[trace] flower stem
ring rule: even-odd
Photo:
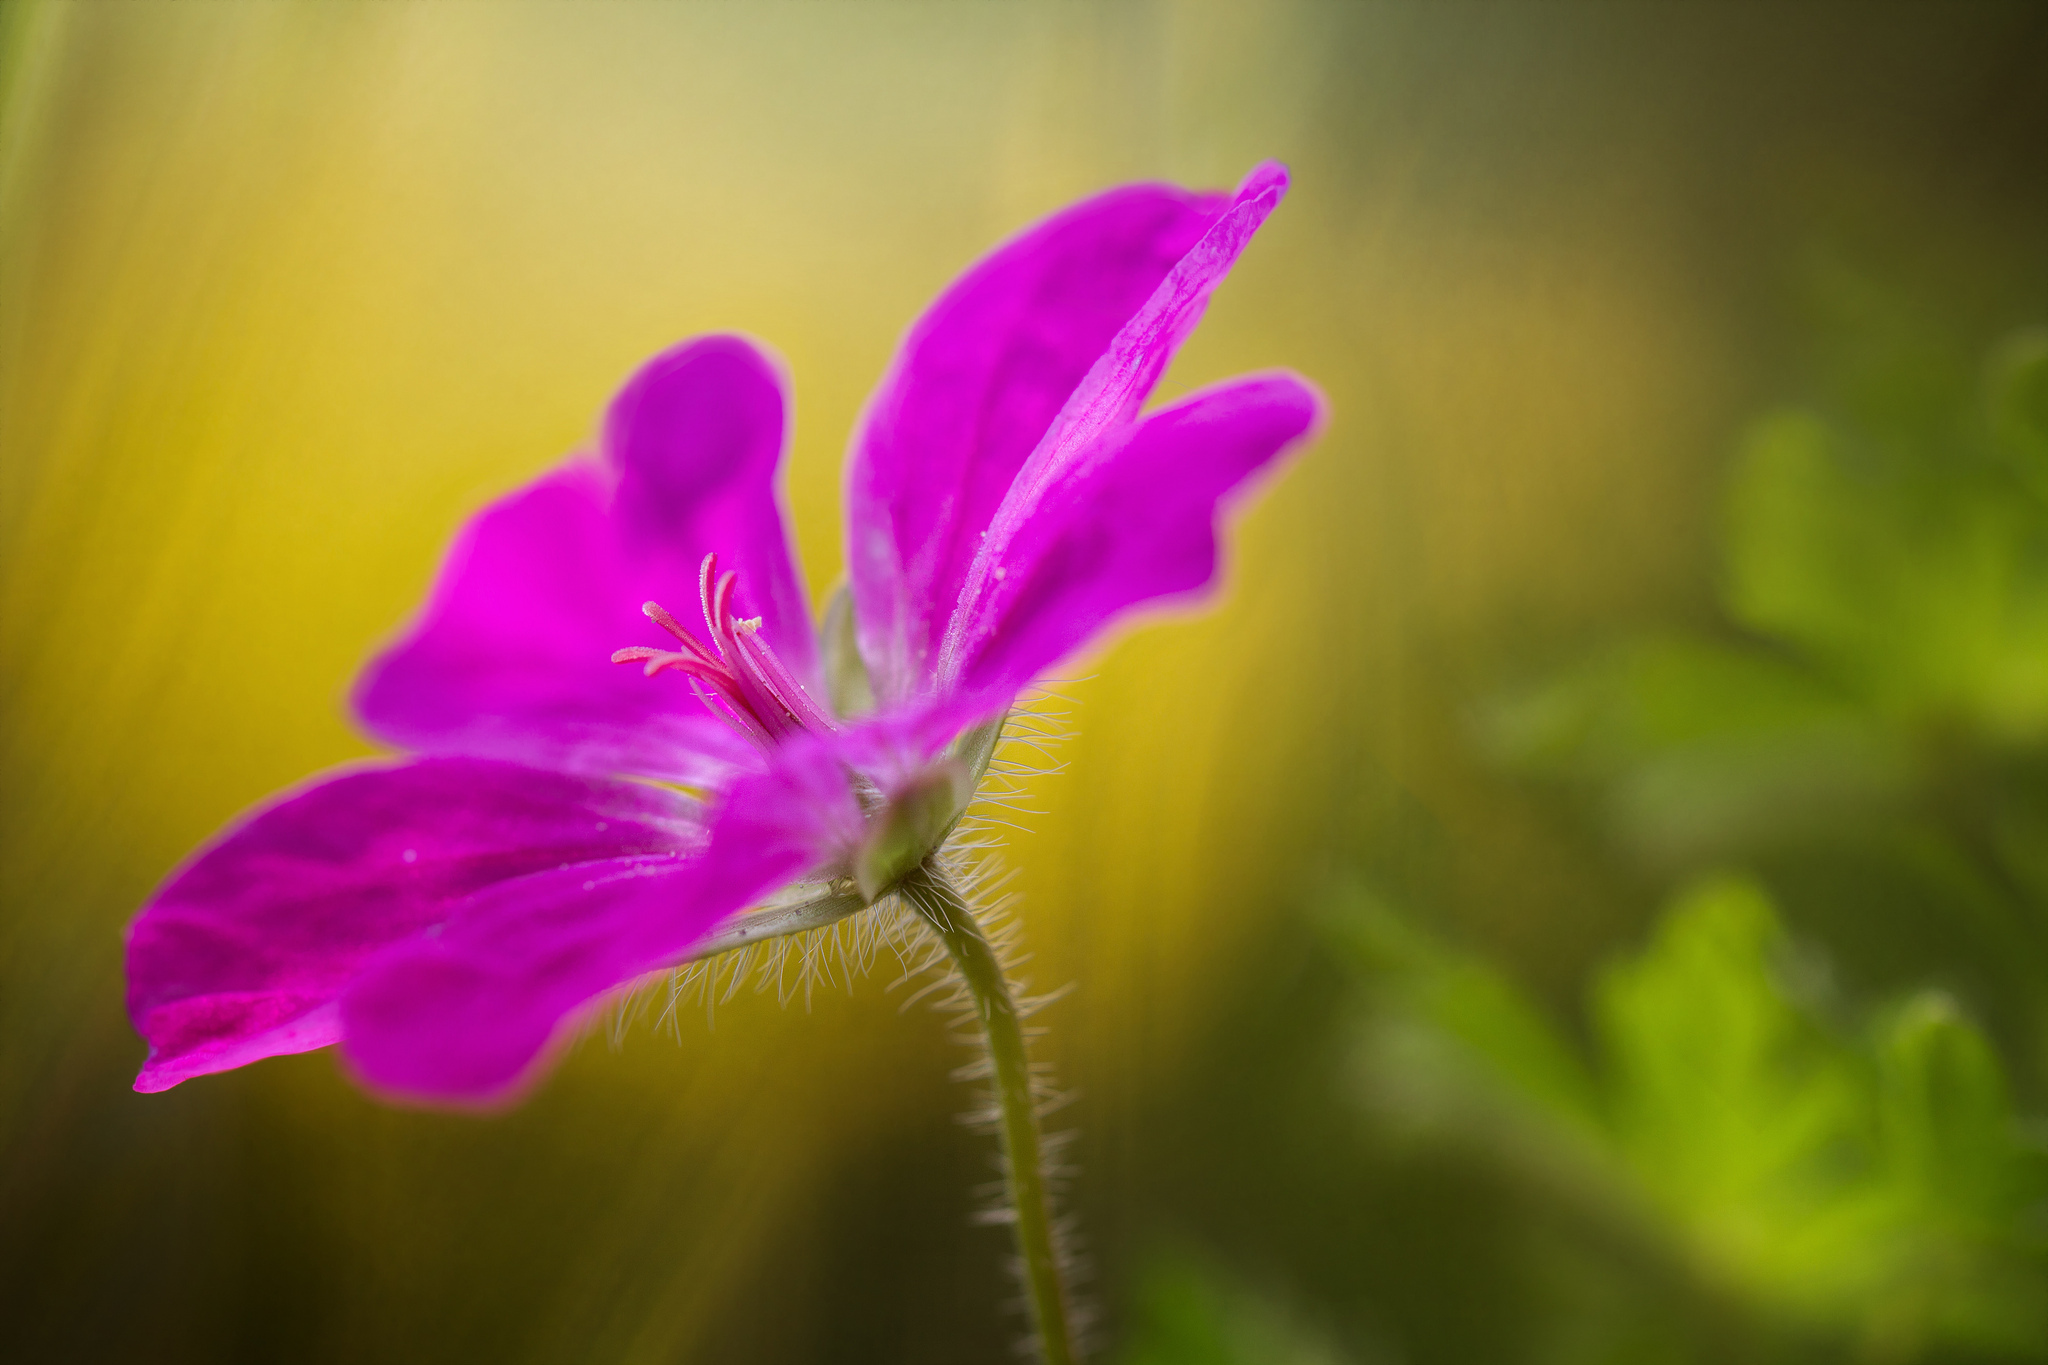
[[[1023,1029],[1003,968],[972,912],[945,872],[928,859],[899,885],[907,902],[941,939],[974,1005],[991,1064],[1013,1228],[1044,1365],[1075,1365],[1077,1359],[1052,1220],[1038,1114]]]

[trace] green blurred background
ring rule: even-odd
[[[1299,368],[1331,396],[1331,430],[1245,517],[1220,607],[1132,633],[1068,684],[1071,736],[1010,843],[1037,986],[1076,982],[1042,1047],[1079,1098],[1076,1196],[1106,1357],[1121,1362],[2048,1361],[2048,339],[2048,170],[2048,10],[2037,4],[1037,4],[5,3],[0,9],[0,755],[0,1352],[15,1360],[953,1362],[1003,1359],[1017,1333],[1000,1231],[969,1226],[989,1144],[962,1131],[941,1021],[869,979],[586,1041],[521,1111],[489,1121],[380,1109],[313,1054],[136,1097],[141,1047],[121,1014],[120,930],[155,881],[233,813],[310,771],[369,752],[340,705],[354,667],[407,616],[464,515],[574,449],[637,359],[691,332],[736,327],[780,349],[797,384],[789,501],[815,592],[839,572],[838,469],[846,433],[902,328],[954,273],[1022,223],[1109,183],[1149,177],[1225,186],[1263,156],[1288,160],[1297,183],[1167,380],[1169,393],[1260,365]]]

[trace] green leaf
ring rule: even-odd
[[[1906,458],[1853,457],[1846,439],[1812,414],[1786,412],[1761,421],[1744,443],[1729,488],[1725,526],[1725,607],[1739,623],[1791,645],[1880,713],[1899,719],[1961,722],[1994,738],[2024,742],[2048,735],[2048,518],[2040,504],[2012,497],[2009,483],[1979,467],[1925,450]]]
[[[1347,1358],[1326,1335],[1295,1317],[1281,1302],[1254,1292],[1203,1261],[1181,1253],[1153,1257],[1138,1288],[1135,1327],[1124,1349],[1114,1357],[1118,1365],[1343,1365]]]
[[[1827,1002],[1789,988],[1786,967],[1799,961],[1766,895],[1750,880],[1723,876],[1697,884],[1669,907],[1647,947],[1602,972],[1590,997],[1593,1045],[1589,1063],[1493,970],[1430,939],[1369,898],[1358,898],[1337,918],[1344,947],[1376,979],[1366,1055],[1377,1104],[1500,1155],[1514,1171],[1579,1204],[1629,1246],[1662,1245],[1709,1299],[1730,1295],[1792,1338],[1831,1335],[1871,1359],[1909,1361],[1944,1343],[2017,1359],[2048,1336],[2048,1247],[2036,1220],[2048,1194],[2048,1159],[2014,1114],[1996,1053],[1946,997],[1924,993],[1845,1032]]]
[[[1896,1210],[1887,1277],[1891,1291],[1870,1330],[1895,1357],[1927,1340],[1958,1341],[1989,1350],[2021,1350],[2048,1339],[2048,1267],[2042,1232],[2029,1215],[2048,1201],[2048,1152],[2027,1137],[2013,1110],[1999,1061],[1987,1041],[1943,994],[1927,991],[1908,1000],[1873,1029],[1877,1065],[1876,1113],[1884,1184]]]
[[[2037,328],[2025,330],[2007,339],[1993,356],[1989,369],[1989,418],[1994,446],[2000,455],[2040,499],[2048,500],[2048,329]]]
[[[1871,1275],[1869,1241],[1880,1215],[1861,1187],[1864,1086],[1853,1055],[1837,1045],[1781,988],[1773,970],[1788,948],[1770,904],[1756,885],[1729,877],[1704,883],[1683,896],[1666,915],[1646,953],[1610,967],[1594,988],[1594,1019],[1604,1058],[1615,1151],[1706,1268],[1765,1302],[1822,1315]]]
[[[1361,888],[1352,888],[1328,917],[1329,932],[1363,965],[1377,974],[1385,1001],[1398,1004],[1398,1018],[1381,1020],[1375,1064],[1383,1068],[1380,1079],[1406,1087],[1411,1104],[1419,1101],[1424,1090],[1436,1090],[1435,1104],[1453,1107],[1471,1103],[1470,1084],[1505,1092],[1568,1129],[1597,1123],[1598,1100],[1589,1071],[1540,1011],[1508,979],[1479,959],[1452,951],[1412,927],[1380,898]],[[1426,1031],[1400,1027],[1404,1023],[1421,1023]],[[1467,1086],[1464,1097],[1450,1092]]]
[[[1482,718],[1482,740],[1498,759],[1525,770],[1578,778],[1600,785],[1607,822],[1624,842],[1655,861],[1714,861],[1759,845],[1778,842],[1895,804],[1909,787],[1913,767],[1905,744],[1839,688],[1782,657],[1684,636],[1650,636],[1610,650],[1530,691],[1502,699]]]

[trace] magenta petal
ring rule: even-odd
[[[1318,393],[1297,375],[1277,373],[1243,378],[1192,395],[1128,428],[1116,430],[1049,496],[1042,499],[978,599],[963,605],[952,686],[963,696],[1009,696],[1105,629],[1116,617],[1134,606],[1179,598],[1207,587],[1216,573],[1218,509],[1247,478],[1313,429],[1323,408]]]
[[[1118,444],[1118,431],[1132,421],[1178,349],[1199,322],[1208,301],[1287,190],[1285,167],[1269,162],[1254,169],[1223,212],[1111,341],[1020,469],[982,535],[963,582],[932,673],[941,688],[956,682],[964,662],[962,632],[970,618],[985,611],[985,598],[1000,591],[991,576],[1013,558],[1011,544],[1040,513],[1040,507],[1059,487],[1085,475],[1084,466]]]
[[[449,553],[439,583],[412,634],[368,665],[355,686],[354,705],[368,731],[391,744],[416,750],[494,757],[589,774],[635,773],[693,785],[712,785],[752,759],[751,751],[703,709],[678,677],[650,678],[609,661],[614,649],[647,641],[651,628],[638,609],[649,585],[635,581],[619,548],[603,470],[575,463],[496,503],[472,520]],[[685,603],[696,596],[694,585],[672,587],[669,595]]]
[[[604,425],[604,448],[620,474],[615,513],[623,546],[637,582],[662,587],[667,594],[648,592],[687,622],[696,617],[698,570],[706,554],[718,554],[721,569],[739,573],[732,608],[740,619],[761,618],[760,635],[805,686],[818,690],[816,647],[807,602],[785,529],[775,482],[785,446],[785,380],[781,367],[751,340],[730,336],[704,336],[647,361],[611,403]],[[659,631],[636,639],[666,644]]]
[[[906,699],[927,677],[933,648],[979,538],[1023,462],[1104,350],[1224,209],[1224,197],[1147,184],[1118,189],[1063,211],[995,250],[947,290],[908,333],[887,376],[868,405],[848,469],[848,554],[862,646],[883,702]]]
[[[674,793],[646,785],[587,779],[483,760],[448,758],[354,771],[327,778],[245,818],[168,880],[128,930],[128,1011],[152,1050],[135,1088],[149,1092],[261,1058],[325,1046],[339,1037],[334,1001],[366,962],[388,946],[442,922],[454,906],[491,885],[566,866],[597,869],[677,856],[702,840],[696,804]]]
[[[863,719],[830,738],[832,752],[846,765],[858,771],[884,792],[895,791],[918,777],[967,730],[1006,711],[1014,697],[1014,691],[1001,695],[955,693],[914,702]]]
[[[826,745],[804,736],[776,750],[770,770],[738,781],[714,818],[704,850],[685,861],[657,860],[595,872],[573,867],[491,887],[457,909],[439,934],[406,940],[372,962],[342,998],[345,1056],[367,1085],[394,1097],[438,1103],[493,1104],[513,1097],[537,1074],[552,1045],[596,999],[643,974],[674,962],[718,923],[799,875],[844,854],[859,838],[862,816],[844,768]]]
[[[1181,345],[1199,323],[1208,303],[1254,235],[1285,195],[1289,181],[1284,167],[1268,161],[1253,169],[1223,212],[1119,332],[1082,381],[1022,468],[1004,499],[1003,511],[1026,516],[1039,491],[1061,478],[1105,430],[1133,419]]]
[[[700,560],[714,550],[724,567],[740,571],[737,598],[741,615],[757,615],[784,662],[808,682],[816,670],[811,630],[772,486],[783,437],[781,379],[773,364],[741,338],[711,337],[684,345],[651,360],[623,389],[606,416],[605,447],[611,467],[575,461],[483,510],[457,538],[419,623],[360,677],[353,700],[366,728],[384,740],[409,749],[496,757],[585,773],[631,772],[694,785],[713,785],[754,760],[750,749],[704,710],[680,676],[650,678],[609,661],[622,646],[673,643],[640,613],[643,601],[660,600],[687,621],[695,616]]]

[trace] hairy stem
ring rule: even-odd
[[[971,911],[947,876],[929,859],[899,885],[905,900],[942,940],[974,1004],[991,1063],[1014,1234],[1023,1269],[1023,1276],[1044,1365],[1074,1365],[1077,1360],[1052,1221],[1039,1121],[1023,1030],[1003,969]]]

